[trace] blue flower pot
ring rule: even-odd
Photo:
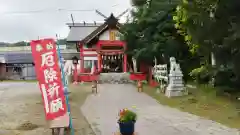
[[[135,121],[131,121],[133,122],[117,122],[119,123],[120,133],[123,135],[133,135],[135,128]]]

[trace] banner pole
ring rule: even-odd
[[[58,38],[56,35],[57,40],[56,42],[58,55],[58,59],[60,63],[61,74],[62,76],[62,80],[64,87],[64,93],[66,100],[67,107],[69,118],[69,126],[71,130],[71,135],[74,135],[74,130],[72,124],[72,118],[70,110],[70,107],[68,94],[68,90],[65,78],[65,74],[63,70],[64,70],[63,65],[62,57],[60,51],[60,47],[58,43]]]

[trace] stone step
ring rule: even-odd
[[[127,73],[102,73],[100,74],[99,83],[103,83],[118,84],[123,84],[132,83],[132,82],[129,78],[129,74]]]

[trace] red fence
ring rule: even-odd
[[[79,81],[87,82],[91,82],[99,79],[99,75],[97,74],[80,74],[78,80],[79,78]]]
[[[142,73],[130,73],[130,80],[140,80],[138,81],[146,80],[146,74]]]

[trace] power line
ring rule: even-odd
[[[38,10],[24,11],[16,11],[6,12],[0,13],[1,14],[6,15],[21,14],[30,14],[43,13],[58,12],[88,12],[95,11],[95,9],[56,9],[54,10]]]
[[[4,12],[0,13],[0,15],[8,15],[23,14],[32,14],[43,13],[58,12],[90,12],[94,11],[94,13],[97,9],[96,8],[92,9],[68,9],[61,8],[57,9],[46,9],[38,10],[22,11],[16,11]],[[120,5],[121,4],[115,4],[111,6],[109,7],[116,7]]]

